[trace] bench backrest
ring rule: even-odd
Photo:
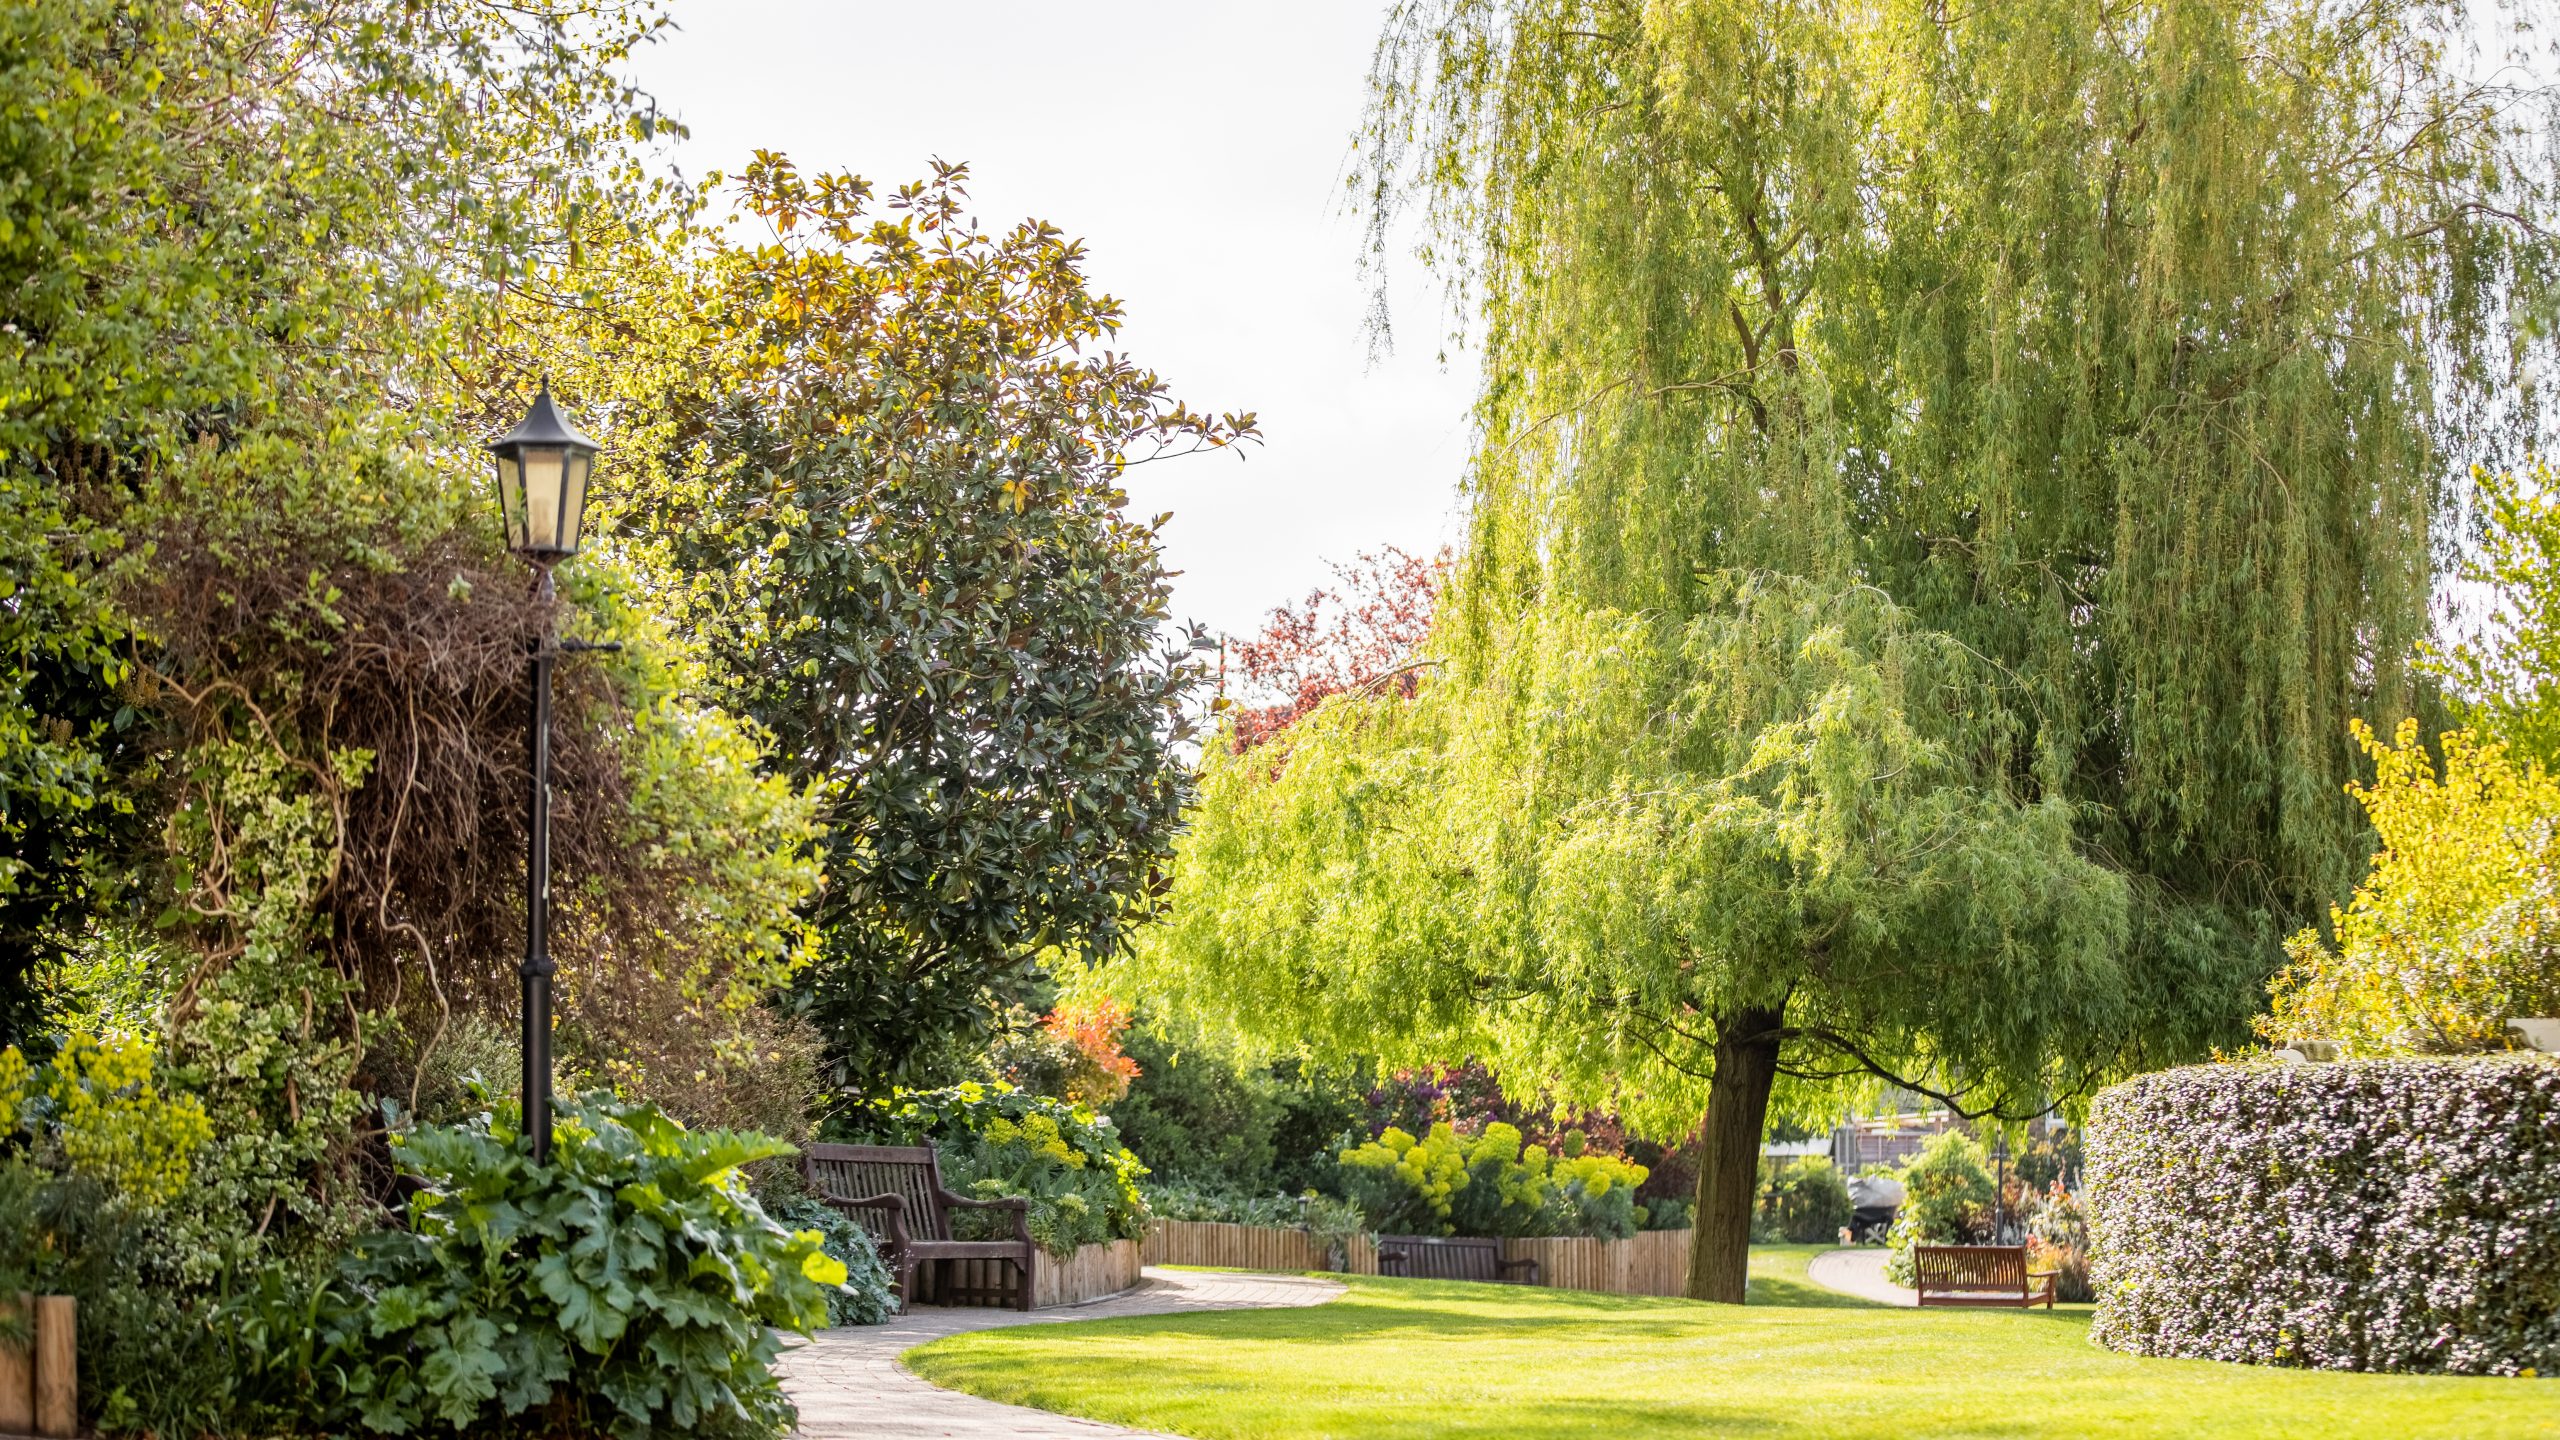
[[[886,1237],[885,1207],[859,1207],[847,1203],[884,1195],[897,1195],[905,1201],[904,1222],[909,1238],[919,1240],[950,1240],[949,1222],[940,1196],[943,1189],[936,1150],[931,1146],[903,1147],[811,1143],[804,1151],[804,1174],[815,1194],[843,1208],[876,1237]]]
[[[2027,1258],[2024,1246],[1946,1246],[1920,1245],[1914,1247],[1915,1269],[1920,1292],[1985,1292],[2024,1293],[2027,1286]]]
[[[1405,1275],[1416,1278],[1497,1282],[1500,1278],[1500,1242],[1491,1239],[1406,1236],[1380,1236],[1377,1244],[1381,1254],[1396,1250],[1407,1257]]]

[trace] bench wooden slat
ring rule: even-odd
[[[1380,1274],[1429,1279],[1538,1284],[1542,1273],[1536,1259],[1508,1260],[1502,1258],[1499,1240],[1470,1237],[1380,1236],[1376,1242]],[[1514,1271],[1526,1271],[1526,1280],[1514,1280]]]

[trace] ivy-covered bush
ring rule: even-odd
[[[420,1130],[396,1142],[398,1165],[425,1187],[410,1199],[408,1229],[371,1233],[353,1245],[316,1332],[340,1353],[318,1371],[344,1387],[332,1421],[386,1434],[483,1432],[498,1427],[652,1440],[684,1436],[775,1437],[796,1419],[773,1374],[780,1329],[808,1333],[828,1323],[828,1299],[846,1279],[846,1266],[826,1255],[817,1232],[785,1230],[752,1200],[737,1167],[790,1153],[790,1147],[755,1134],[687,1130],[650,1106],[590,1097],[558,1105],[550,1162],[534,1164],[506,1108],[482,1123]]]
[[[2226,1064],[2162,1071],[2109,1088],[2095,1099],[2088,1128],[2088,1206],[2098,1310],[2092,1334],[2101,1344],[2132,1353],[2333,1369],[2491,1374],[2560,1374],[2560,1061],[2534,1055],[2456,1059],[2387,1059],[2323,1065]]]
[[[1488,1123],[1478,1135],[1464,1137],[1443,1121],[1418,1138],[1398,1127],[1388,1126],[1377,1139],[1341,1152],[1341,1178],[1347,1196],[1364,1211],[1372,1228],[1382,1233],[1495,1237],[1562,1234],[1625,1238],[1640,1228],[1634,1196],[1646,1169],[1618,1157],[1583,1154],[1553,1160],[1542,1146],[1523,1146],[1519,1129],[1504,1122]]]
[[[1852,1220],[1853,1206],[1844,1180],[1829,1160],[1816,1156],[1781,1169],[1762,1183],[1755,1229],[1772,1240],[1803,1244],[1830,1241]]]
[[[878,1324],[885,1320],[892,1307],[892,1277],[868,1231],[840,1210],[806,1194],[768,1200],[763,1204],[768,1217],[793,1230],[817,1233],[824,1253],[846,1267],[846,1280],[826,1296],[828,1325],[835,1326]]]
[[[1912,1249],[1915,1245],[1979,1243],[1989,1238],[1995,1203],[1994,1182],[1979,1142],[1961,1132],[1947,1131],[1933,1137],[1899,1174],[1907,1195],[1888,1233],[1887,1275],[1894,1283],[1910,1287],[1916,1279]]]
[[[1028,1222],[1032,1237],[1052,1254],[1063,1256],[1086,1244],[1143,1237],[1149,1212],[1138,1182],[1149,1171],[1121,1142],[1111,1121],[1083,1105],[1021,1091],[1009,1085],[972,1083],[928,1091],[898,1090],[858,1112],[852,1127],[862,1139],[888,1145],[936,1144],[945,1181],[954,1191],[984,1198],[1019,1196],[1032,1201]],[[966,1227],[1003,1218],[962,1212],[954,1221]]]

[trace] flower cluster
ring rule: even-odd
[[[2351,1370],[2510,1374],[2560,1369],[2560,1061],[2538,1056],[2356,1061],[2329,1065],[2220,1064],[2148,1074],[2100,1093],[2087,1130],[2087,1208],[2100,1343],[2131,1353]]]
[[[1523,1145],[1520,1130],[1504,1122],[1489,1123],[1475,1136],[1463,1136],[1443,1121],[1419,1137],[1391,1125],[1377,1139],[1342,1152],[1344,1181],[1377,1230],[1392,1233],[1479,1235],[1592,1234],[1621,1239],[1639,1225],[1632,1197],[1649,1172],[1620,1157],[1584,1153],[1555,1158],[1542,1146]]]
[[[212,1137],[211,1126],[201,1102],[192,1094],[163,1095],[157,1083],[154,1047],[139,1038],[75,1034],[48,1065],[34,1066],[14,1047],[0,1048],[0,1130],[26,1131],[40,1154],[51,1155],[66,1172],[102,1183],[118,1198],[148,1208],[163,1206],[186,1189],[197,1150]]]
[[[1056,1118],[1051,1115],[1032,1113],[1018,1122],[1000,1116],[989,1121],[980,1136],[986,1143],[996,1146],[1017,1146],[1029,1153],[1026,1157],[1076,1170],[1087,1167],[1089,1157],[1068,1144]]]

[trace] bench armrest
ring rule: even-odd
[[[901,1247],[908,1243],[909,1237],[905,1220],[906,1200],[896,1193],[876,1196],[857,1199],[841,1199],[830,1196],[820,1196],[824,1202],[853,1218],[852,1211],[863,1209],[875,1209],[885,1212],[887,1235],[883,1238],[891,1247]]]
[[[1534,1257],[1514,1260],[1496,1259],[1497,1275],[1506,1274],[1512,1271],[1525,1269],[1528,1273],[1529,1283],[1534,1285],[1541,1282],[1541,1264]]]
[[[993,1199],[979,1199],[942,1190],[940,1197],[946,1205],[978,1209],[1011,1210],[1014,1214],[1014,1239],[1027,1245],[1033,1243],[1027,1224],[1027,1213],[1031,1203],[1024,1197],[1004,1197]]]
[[[1377,1253],[1376,1260],[1381,1275],[1402,1274],[1409,1269],[1411,1257],[1406,1251],[1400,1250],[1382,1250]]]

